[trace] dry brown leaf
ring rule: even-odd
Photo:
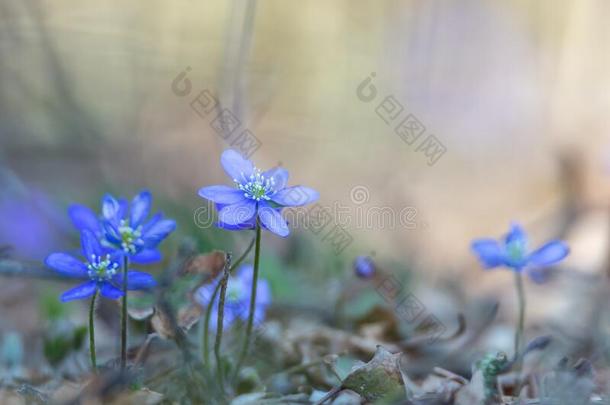
[[[155,308],[154,313],[151,319],[151,324],[153,328],[158,334],[161,338],[166,339],[171,339],[175,338],[175,332],[170,319],[164,311],[158,308]]]
[[[221,272],[225,265],[226,257],[226,253],[222,251],[216,250],[210,253],[197,255],[188,261],[185,266],[181,269],[180,274],[182,276],[191,274],[192,275],[204,275],[208,281],[215,279],[217,275]]]
[[[178,326],[182,328],[186,331],[190,330],[199,320],[203,312],[202,307],[196,304],[192,304],[188,306],[183,308],[178,311],[178,318],[177,320]]]

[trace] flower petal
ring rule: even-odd
[[[229,177],[235,181],[241,182],[252,174],[254,170],[254,166],[251,161],[246,159],[238,152],[232,149],[228,149],[221,154],[221,164]]]
[[[81,243],[83,251],[84,256],[89,262],[92,258],[92,256],[101,256],[103,252],[100,244],[96,236],[91,231],[87,230],[83,230],[81,234]]]
[[[569,248],[565,242],[554,240],[544,245],[529,255],[528,264],[538,267],[550,266],[564,259],[569,253]]]
[[[141,233],[142,231],[143,235],[145,233],[160,220],[164,217],[163,216],[161,213],[157,213],[145,224],[143,225]]]
[[[153,276],[145,272],[135,271],[128,271],[127,278],[127,286],[129,290],[135,290],[150,289],[156,286],[157,284]]]
[[[123,294],[122,290],[108,282],[105,282],[101,284],[100,291],[101,295],[107,298],[112,299],[117,299],[123,296]]]
[[[273,178],[273,186],[274,190],[280,190],[284,189],[286,185],[288,180],[289,174],[287,170],[281,167],[276,167],[271,169],[264,172],[263,175],[266,179]]]
[[[268,206],[264,205],[259,210],[258,216],[262,224],[270,231],[279,236],[284,237],[288,236],[290,232],[286,222],[283,218],[278,211]]]
[[[526,273],[530,278],[533,281],[538,284],[542,284],[549,280],[553,272],[551,268],[545,267],[540,267],[538,268],[526,268]]]
[[[148,216],[150,210],[152,198],[150,191],[143,191],[135,196],[131,203],[130,212],[130,226],[135,229],[139,226],[146,216]]]
[[[70,255],[65,253],[53,253],[48,256],[45,261],[45,264],[59,273],[65,276],[72,277],[83,277],[87,275],[87,269],[84,263]]]
[[[509,232],[505,237],[506,244],[514,243],[523,246],[524,250],[526,248],[528,243],[528,239],[526,234],[523,228],[518,223],[514,222],[511,225]]]
[[[271,200],[283,206],[302,206],[316,201],[319,197],[319,193],[311,188],[303,186],[295,186],[286,188],[279,191],[271,197]]]
[[[238,225],[247,222],[253,218],[256,212],[256,201],[245,199],[237,203],[225,206],[219,211],[218,216],[219,221],[228,225]]]
[[[102,221],[102,226],[104,233],[104,237],[111,243],[120,245],[122,241],[121,240],[121,236],[119,231],[115,225],[109,220]]]
[[[505,264],[507,259],[504,249],[497,240],[490,239],[479,239],[472,242],[471,247],[472,250],[478,257],[483,266],[488,269],[496,267]]]
[[[97,233],[101,231],[100,223],[97,216],[94,211],[87,207],[79,204],[72,204],[68,210],[68,214],[76,228],[80,230],[87,229],[93,232]]]
[[[60,298],[61,302],[65,302],[77,299],[81,299],[86,298],[92,295],[96,290],[97,286],[96,282],[92,281],[88,281],[88,282],[81,284],[74,288],[63,293]]]
[[[102,214],[104,218],[111,221],[116,219],[121,209],[120,203],[113,197],[107,193],[102,199]]]
[[[175,221],[166,219],[160,219],[152,225],[145,230],[142,234],[142,238],[147,246],[151,247],[155,246],[169,235],[173,231],[176,229],[176,225]]]
[[[221,185],[215,185],[201,188],[198,193],[202,198],[207,199],[216,203],[225,204],[234,204],[245,199],[244,192],[238,189],[232,187]]]
[[[222,229],[233,231],[244,230],[248,230],[255,229],[255,222],[254,220],[250,220],[241,224],[233,225],[226,224],[221,222],[217,222],[216,221],[215,226]],[[253,219],[255,218],[254,216]]]
[[[272,299],[271,291],[268,283],[265,279],[260,279],[257,284],[257,290],[256,303],[257,307],[260,307],[264,309],[271,303]]]
[[[162,254],[158,250],[154,249],[145,249],[141,251],[130,257],[131,261],[135,263],[142,264],[147,264],[157,262],[162,259]]]

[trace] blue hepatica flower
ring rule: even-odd
[[[227,286],[223,320],[223,329],[228,328],[238,320],[246,321],[248,317],[253,278],[253,267],[250,265],[242,265],[235,276],[230,276]],[[254,325],[259,325],[265,318],[267,308],[271,302],[271,292],[267,281],[263,279],[259,279],[257,284],[256,303],[254,318]],[[210,301],[217,282],[214,282],[201,287],[195,292],[194,299],[200,305],[206,307]],[[217,326],[219,300],[217,296],[210,317],[210,328],[215,331]]]
[[[242,229],[253,229],[258,219],[263,227],[284,238],[290,233],[286,222],[281,215],[281,210],[285,207],[302,206],[316,201],[319,196],[318,192],[310,188],[302,186],[286,187],[288,176],[288,171],[280,167],[275,168],[262,172],[255,167],[252,162],[244,158],[236,151],[228,149],[221,156],[221,163],[225,171],[235,184],[237,188],[221,185],[204,187],[199,190],[199,196],[214,202],[218,210],[219,227],[231,230]]]
[[[501,266],[509,267],[518,272],[525,270],[532,280],[536,282],[542,282],[546,280],[546,275],[545,268],[561,261],[569,254],[569,248],[566,243],[558,240],[550,241],[531,253],[528,250],[528,241],[527,236],[519,224],[513,223],[508,234],[505,237],[503,241],[499,241],[492,239],[480,239],[474,240],[471,246],[475,254],[477,254],[481,263],[487,270]]]
[[[85,259],[80,260],[67,253],[52,253],[45,259],[45,264],[60,274],[72,278],[86,280],[85,282],[62,294],[60,298],[63,302],[91,297],[98,289],[102,296],[112,299],[120,298],[123,294],[121,288],[123,280],[119,262],[122,254],[118,252],[109,253],[101,246],[96,236],[90,230],[83,230],[81,237],[82,252]],[[147,273],[136,271],[127,271],[127,290],[135,290],[148,289],[154,287],[156,283],[153,277]]]
[[[171,233],[176,227],[175,221],[163,218],[162,214],[158,213],[146,222],[152,203],[151,192],[143,191],[136,195],[130,204],[123,198],[118,200],[109,194],[102,198],[102,215],[98,216],[90,208],[77,204],[72,205],[69,209],[69,214],[75,226],[80,230],[88,230],[94,233],[100,240],[103,247],[112,250],[117,250],[130,257],[133,262],[144,264],[161,260],[161,254],[157,249],[157,245]]]

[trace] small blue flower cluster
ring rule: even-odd
[[[81,248],[83,258],[77,258],[67,252],[52,253],[45,260],[46,265],[65,276],[83,280],[82,284],[62,294],[60,300],[65,301],[88,298],[98,292],[106,298],[115,299],[123,296],[123,273],[120,268],[128,263],[144,264],[158,262],[162,258],[157,246],[177,227],[175,221],[164,218],[162,214],[157,214],[149,218],[152,202],[151,192],[141,191],[130,203],[123,198],[117,199],[110,195],[102,197],[100,215],[84,205],[74,204],[68,210],[72,222],[81,233]],[[318,193],[313,189],[302,186],[287,187],[288,171],[278,167],[262,172],[235,150],[227,150],[221,156],[221,165],[234,183],[235,187],[221,185],[205,187],[199,190],[199,195],[215,203],[218,211],[218,227],[230,230],[255,229],[259,227],[282,237],[289,236],[288,224],[281,215],[282,208],[306,205],[318,199]],[[245,319],[248,314],[244,309],[252,294],[253,276],[252,266],[244,266],[230,280],[226,305],[225,326],[229,326],[234,320]],[[128,290],[150,289],[156,285],[154,278],[148,273],[128,270],[126,284]],[[270,290],[265,279],[257,286],[256,322],[262,320],[271,298]],[[201,289],[196,296],[202,305],[210,304],[206,299],[206,289]],[[216,316],[218,304],[215,304],[212,316]]]
[[[67,301],[90,297],[97,291],[106,298],[115,299],[122,297],[123,274],[120,269],[122,263],[129,261],[142,264],[155,262],[161,260],[161,255],[157,248],[160,242],[164,239],[177,227],[173,220],[164,219],[161,214],[157,214],[146,222],[152,203],[152,197],[149,191],[143,191],[136,196],[130,204],[124,199],[117,199],[107,194],[102,200],[101,215],[96,215],[90,208],[80,205],[74,205],[69,208],[69,214],[75,226],[81,233],[82,260],[67,253],[52,253],[45,260],[46,265],[63,275],[87,281],[62,294],[61,301]],[[127,290],[150,289],[156,285],[154,278],[148,273],[129,270],[127,274]]]

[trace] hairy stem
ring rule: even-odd
[[[129,262],[129,258],[125,254],[123,264],[123,281],[122,290],[123,294],[122,301],[121,324],[121,356],[120,363],[121,371],[125,371],[126,367],[127,359],[127,321],[128,317],[127,308],[128,301],[127,300],[127,277]]]
[[[91,300],[89,315],[89,337],[90,355],[93,372],[97,374],[96,354],[95,341],[94,320],[95,308],[95,304],[98,293],[97,289]]]
[[[215,357],[216,359],[217,375],[221,392],[224,392],[224,376],[220,352],[223,334],[224,310],[225,301],[227,285],[228,284],[229,272],[225,266],[224,274],[220,282],[220,292],[217,322],[217,330],[214,348]],[[228,254],[227,261],[230,261],[230,257]]]
[[[515,369],[518,373],[521,367],[520,354],[521,346],[523,339],[526,303],[522,276],[521,272],[515,272],[515,283],[517,292],[519,312],[515,335],[514,348]]]
[[[220,289],[221,283],[219,282],[216,286],[209,301],[207,305],[204,321],[204,326],[202,347],[204,363],[208,368],[209,364],[209,327],[212,309],[216,298],[218,294]],[[238,259],[229,269],[229,273],[232,273],[245,259],[250,252],[255,242],[256,238],[253,238],[249,245],[242,255]]]
[[[260,253],[261,227],[257,217],[256,224],[256,228],[255,251],[253,271],[253,277],[248,317],[244,342],[241,352],[235,367],[234,379],[237,377],[241,366],[248,352],[253,327],[254,317],[256,306],[256,299],[258,276]]]

